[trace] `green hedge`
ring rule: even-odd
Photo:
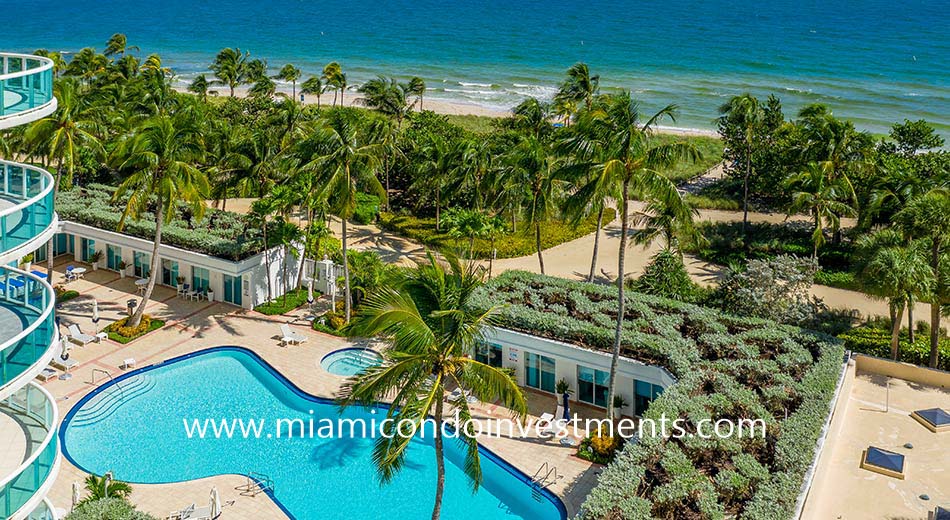
[[[249,257],[261,251],[263,243],[259,227],[248,223],[247,218],[238,214],[208,208],[201,219],[194,218],[186,206],[179,206],[173,220],[163,227],[163,243],[169,245],[234,261]],[[62,191],[57,195],[56,208],[60,219],[84,224],[110,231],[116,231],[127,199],[111,200],[116,188],[99,184],[91,184],[81,188],[77,187],[67,191]],[[127,219],[122,234],[153,240],[155,231],[154,216],[149,212],[137,220]]]
[[[364,225],[372,223],[378,218],[380,211],[380,200],[376,196],[364,193],[357,193],[356,200],[356,207],[353,216],[351,220],[356,223]]]
[[[712,309],[632,292],[628,298],[622,338],[623,356],[666,368],[678,379],[648,409],[645,416],[658,422],[661,416],[686,419],[690,429],[701,419],[736,418],[765,419],[768,433],[764,439],[643,438],[636,445],[627,445],[599,477],[598,484],[586,499],[580,517],[592,519],[621,518],[627,520],[657,518],[722,518],[733,516],[758,520],[792,518],[799,491],[813,455],[842,367],[843,345],[833,337],[760,319],[734,317]],[[500,326],[607,352],[611,350],[617,293],[614,286],[591,284],[511,270],[494,279],[476,292],[472,304],[480,309],[501,305]]]
[[[123,499],[119,498],[106,498],[84,503],[77,507],[65,517],[65,520],[156,520],[154,517],[144,512],[137,511],[134,506]]]
[[[126,336],[118,332],[118,330],[124,323],[126,319],[120,320],[111,324],[105,329],[110,339],[121,344],[126,344],[148,333],[161,328],[165,325],[165,320],[153,319],[147,316],[143,317],[143,321],[148,320],[147,326],[140,332],[131,336]]]
[[[457,239],[450,236],[444,227],[441,232],[435,232],[435,219],[385,213],[380,214],[379,226],[388,231],[394,232],[439,250],[450,249],[461,249],[467,253],[468,239]],[[542,249],[547,249],[576,239],[591,233],[596,229],[596,216],[591,216],[575,226],[563,221],[551,221],[542,225]],[[523,223],[518,223],[518,232],[507,234],[498,238],[494,245],[497,250],[497,258],[512,258],[536,254],[534,231]],[[489,240],[477,239],[475,243],[474,252],[476,258],[487,259],[491,256],[492,245]],[[606,209],[604,215],[604,226],[615,218],[616,212],[612,209]]]
[[[294,289],[275,299],[257,306],[254,310],[263,314],[272,316],[275,315],[282,315],[307,303],[307,295],[308,293],[306,289],[301,288],[299,289]]]
[[[891,358],[891,332],[881,328],[870,326],[862,326],[850,330],[838,336],[845,344],[845,348],[860,353],[887,359]],[[930,354],[930,339],[928,334],[917,334],[913,345],[909,341],[909,337],[906,330],[902,330],[899,339],[899,361],[925,366],[929,366]],[[938,351],[938,369],[945,370],[950,370],[950,338],[944,337],[940,339]]]

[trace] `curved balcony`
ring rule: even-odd
[[[24,164],[0,160],[0,263],[9,263],[37,249],[47,242],[55,233],[57,219],[54,209],[54,177],[45,170]]]
[[[58,415],[53,397],[40,386],[31,383],[0,402],[0,419],[11,421],[21,429],[23,438],[23,453],[22,462],[6,474],[0,474],[0,518],[19,519],[33,518],[39,506],[41,515],[46,494],[56,478],[59,468],[59,448],[57,431]]]
[[[46,367],[60,346],[57,328],[54,321],[55,298],[52,288],[37,275],[0,265],[0,342],[0,399],[5,398],[29,382]]]
[[[56,109],[57,103],[53,93],[53,63],[49,58],[22,54],[0,53],[0,105],[0,130],[34,121],[50,114]]]

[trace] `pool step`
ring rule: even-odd
[[[156,380],[145,374],[139,374],[111,387],[94,398],[90,403],[85,403],[88,408],[84,408],[74,415],[70,424],[80,427],[93,425],[111,416],[122,404],[151,390],[156,384]]]

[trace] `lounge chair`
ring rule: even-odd
[[[169,514],[166,520],[211,520],[211,510],[210,506],[206,507],[197,507],[194,503],[188,507],[179,511],[175,511]]]
[[[45,382],[58,376],[58,372],[53,368],[48,366],[41,371],[36,377],[38,379]]]
[[[307,337],[291,329],[289,325],[285,324],[280,326],[281,335],[282,335],[281,341],[284,346],[288,344],[299,344],[305,342],[307,339]]]
[[[61,357],[55,356],[51,362],[51,365],[62,370],[64,373],[68,373],[72,369],[79,365],[75,360],[71,359],[62,359]]]
[[[73,324],[68,326],[69,339],[73,342],[78,344],[84,346],[89,343],[98,341],[97,337],[88,335],[81,332],[77,325]]]
[[[464,393],[460,388],[456,388],[446,397],[447,401],[451,402],[455,402],[461,398]],[[465,395],[466,402],[470,405],[478,403],[478,399],[472,395]]]
[[[546,423],[545,427],[540,427],[538,431],[539,435],[544,438],[550,438],[556,435],[559,429],[554,415],[546,412],[541,415],[536,423]]]

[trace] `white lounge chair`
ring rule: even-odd
[[[283,345],[292,344],[299,344],[306,341],[307,337],[291,329],[289,325],[284,324],[280,326],[281,335],[282,335],[281,341]]]
[[[77,325],[73,324],[68,326],[69,337],[71,341],[78,344],[83,346],[89,343],[97,341],[97,338],[83,333],[81,331]]]
[[[40,380],[45,382],[56,377],[58,373],[54,368],[50,367],[46,367],[35,377]]]
[[[545,423],[545,426],[541,427],[538,431],[541,436],[545,438],[549,438],[549,435],[553,437],[558,431],[554,415],[550,413],[542,413],[538,420],[538,423]]]
[[[211,507],[196,507],[195,503],[192,505],[184,509],[170,513],[166,520],[211,520]]]
[[[460,388],[456,388],[446,397],[447,401],[451,402],[455,402],[462,397],[464,393]],[[466,402],[470,405],[478,403],[478,399],[472,395],[465,395]]]
[[[51,365],[62,370],[64,373],[68,373],[74,367],[78,366],[78,364],[75,360],[71,359],[62,359],[61,357],[55,356],[51,362]]]

